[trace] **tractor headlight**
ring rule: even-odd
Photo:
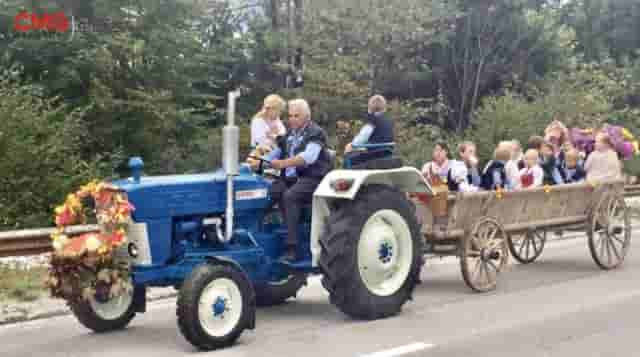
[[[128,246],[128,252],[131,257],[136,258],[138,257],[138,249],[135,243],[130,243]]]

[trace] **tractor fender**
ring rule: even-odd
[[[397,169],[377,170],[334,170],[325,176],[317,188],[314,193],[314,198],[318,197],[344,199],[352,200],[363,186],[370,184],[382,184],[391,186],[403,192],[431,192],[430,187],[420,171],[413,167],[402,167]],[[339,179],[354,180],[349,190],[340,192],[335,191],[331,186],[331,183]]]
[[[374,184],[381,184],[390,186],[395,188],[402,192],[415,192],[430,193],[431,189],[430,185],[424,178],[421,172],[413,167],[402,167],[397,169],[375,170],[335,170],[326,175],[316,189],[313,196],[312,217],[310,244],[312,256],[312,266],[316,268],[321,250],[319,242],[320,235],[324,234],[331,209],[331,203],[336,200],[353,200],[361,188],[367,185]],[[331,183],[339,179],[353,180],[353,182],[350,188],[345,191],[335,191]]]

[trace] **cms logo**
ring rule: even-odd
[[[63,12],[48,13],[40,14],[31,13],[24,11],[17,14],[14,18],[14,31],[23,33],[35,30],[43,30],[61,32],[69,32],[71,29],[70,21]]]

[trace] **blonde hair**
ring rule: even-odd
[[[264,107],[265,106],[269,105],[273,107],[276,112],[280,113],[283,111],[286,104],[285,100],[280,96],[276,94],[269,94],[263,101],[263,108],[253,117],[264,117],[265,112]]]
[[[385,112],[387,108],[387,105],[386,100],[383,96],[379,95],[373,95],[369,100],[368,105],[371,111],[375,113],[376,112]]]
[[[539,151],[536,149],[527,149],[524,155],[525,158],[530,158],[528,157],[534,156],[535,158],[539,158]]]
[[[598,137],[600,137],[603,143],[604,142],[608,147],[612,148],[613,146],[611,139],[609,135],[609,134],[602,130],[600,130],[596,132],[594,138],[597,140]]]
[[[299,99],[290,100],[288,103],[289,108],[297,108],[301,109],[306,119],[310,119],[311,113],[311,111],[308,103],[306,100],[298,98]]]
[[[506,145],[497,145],[499,146],[495,149],[494,156],[495,160],[502,161],[508,161],[511,159],[512,151],[511,147]]]

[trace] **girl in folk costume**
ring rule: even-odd
[[[530,149],[526,151],[524,156],[524,160],[526,167],[520,170],[518,174],[518,177],[515,183],[515,189],[522,189],[540,187],[544,184],[543,183],[544,173],[542,169],[539,165],[539,152],[534,149]]]
[[[282,97],[273,94],[266,97],[263,102],[263,106],[260,112],[255,115],[251,124],[251,147],[261,147],[267,151],[276,146],[276,137],[286,135],[286,129],[280,118],[280,116],[285,106],[285,102]]]
[[[439,142],[435,144],[432,154],[432,161],[426,163],[421,170],[424,177],[433,185],[443,183],[447,183],[447,178],[449,174],[448,148],[445,142]]]

